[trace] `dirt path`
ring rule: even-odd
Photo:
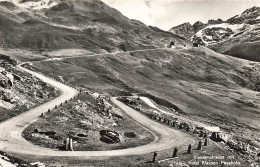
[[[41,61],[50,61],[54,60],[57,61],[65,59],[77,58],[86,57],[98,56],[109,55],[124,54],[134,53],[139,52],[151,51],[162,50],[170,50],[169,48],[161,47],[163,48],[159,48],[145,49],[135,50],[131,51],[121,52],[105,53],[101,53],[89,54],[81,55],[73,56],[55,57],[50,58],[42,60],[38,60]]]
[[[146,145],[141,146],[133,148],[117,150],[99,151],[66,151],[54,150],[37,146],[25,140],[21,135],[23,130],[30,124],[38,119],[41,113],[45,112],[49,109],[51,109],[63,102],[72,98],[78,94],[78,91],[72,88],[42,75],[19,66],[23,70],[31,74],[49,84],[61,90],[62,94],[58,97],[48,102],[19,115],[8,120],[0,124],[0,150],[10,152],[21,154],[27,154],[45,156],[84,156],[88,157],[107,156],[137,155],[168,149],[172,148],[177,146],[186,145],[194,140],[191,136],[185,133],[171,128],[154,121],[148,118],[137,111],[127,106],[115,98],[111,98],[111,101],[121,109],[123,110],[123,112],[136,121],[136,122],[145,127],[150,131],[156,136],[154,141]]]

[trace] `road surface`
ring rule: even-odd
[[[155,103],[150,99],[147,97],[140,97],[141,100],[151,107],[159,111],[164,114],[175,117],[176,118],[178,118],[184,121],[185,122],[190,123],[199,127],[208,127],[211,125],[207,125],[203,123],[197,121],[191,120],[182,116],[182,117],[177,115],[163,110],[157,107]],[[137,98],[136,96],[135,98]]]
[[[10,162],[6,160],[2,159],[1,155],[0,158],[0,167],[17,167]]]
[[[149,144],[132,148],[116,150],[100,151],[68,151],[54,150],[37,146],[25,140],[21,135],[23,130],[30,124],[38,119],[41,113],[45,112],[49,109],[53,108],[61,103],[74,97],[78,94],[77,90],[37,73],[19,66],[19,68],[39,78],[45,82],[61,90],[62,94],[58,97],[48,102],[19,115],[1,123],[0,126],[0,150],[13,153],[34,155],[43,156],[73,156],[84,157],[111,156],[136,155],[148,153],[155,151],[165,150],[171,148],[178,146],[186,145],[189,143],[193,142],[193,138],[189,135],[185,133],[171,128],[154,121],[143,115],[137,111],[127,106],[121,102],[114,97],[110,100],[117,106],[126,114],[155,135],[155,140]]]

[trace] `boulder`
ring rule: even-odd
[[[10,89],[13,85],[12,81],[5,77],[6,78],[0,78],[0,86],[6,89]]]
[[[135,138],[137,136],[135,132],[124,132],[124,136],[130,138]]]

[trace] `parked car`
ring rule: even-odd
[[[120,142],[119,134],[117,132],[108,130],[101,130],[100,133],[101,137],[100,138],[101,141],[108,143],[116,143]]]

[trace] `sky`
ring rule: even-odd
[[[216,19],[220,18],[223,20],[225,20],[241,13],[245,10],[254,6],[260,7],[260,0],[204,0],[101,0],[110,6],[117,9],[124,15],[131,19],[139,20],[148,25],[156,26],[164,30],[168,30],[172,27],[186,22],[190,22],[192,24],[197,21],[201,21],[205,23],[210,19]]]

